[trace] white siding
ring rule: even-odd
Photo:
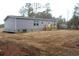
[[[15,19],[9,18],[7,18],[9,19],[5,21],[5,26],[4,31],[14,32],[15,30]]]
[[[24,30],[22,29],[27,29],[27,31],[33,31],[31,30],[39,31],[43,29],[45,25],[46,26],[49,24],[55,24],[51,21],[46,21],[38,20],[38,25],[39,24],[38,26],[34,26],[34,22],[35,20],[28,20],[18,19],[20,20],[16,20],[16,31],[18,31],[18,30],[22,32]],[[42,24],[42,22],[43,22],[43,23]],[[36,20],[36,21],[37,21],[37,20]]]
[[[14,32],[23,32],[23,29],[27,29],[27,32],[32,31],[38,31],[42,30],[46,25],[47,27],[49,23],[50,24],[54,25],[54,22],[53,22],[49,20],[31,20],[21,19],[9,18],[7,18],[9,19],[5,21],[5,31]],[[38,26],[34,26],[34,22],[37,21],[38,21]]]
[[[18,20],[16,20],[16,30],[19,31],[17,30],[23,31],[23,29],[27,29],[27,31],[30,31],[33,26],[33,20],[25,20],[21,19],[23,20],[20,19]]]

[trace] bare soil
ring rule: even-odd
[[[14,33],[16,34],[8,33],[0,32],[0,55],[5,56],[45,56],[43,55],[48,56],[75,56],[79,55],[79,30],[54,30],[50,31],[46,31],[36,32],[22,33]]]

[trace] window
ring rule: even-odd
[[[38,26],[39,24],[38,23],[34,23],[34,26]]]
[[[34,27],[36,25],[34,22]]]
[[[34,22],[34,26],[38,26],[39,25],[38,20],[35,20]]]
[[[27,29],[23,29],[23,32],[27,32]]]

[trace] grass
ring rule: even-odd
[[[4,33],[0,32],[0,41],[3,42],[5,41],[6,42],[8,41],[8,43],[6,43],[7,45],[9,43],[10,46],[11,41],[12,43],[18,45],[15,47],[19,47],[19,48],[22,53],[22,54],[20,53],[17,54],[17,55],[43,55],[41,56],[46,55],[48,56],[49,54],[50,56],[53,55],[51,56],[57,55],[55,56],[60,55],[69,55],[67,56],[74,55],[79,55],[79,30],[54,30],[50,31],[46,31],[36,32],[22,33],[10,34],[12,33]],[[26,51],[26,53],[24,53],[22,52]],[[10,54],[8,55],[12,55],[12,54]],[[16,55],[16,54],[13,54],[14,55]],[[6,55],[5,53],[4,55]]]

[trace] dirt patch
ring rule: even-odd
[[[69,48],[78,48],[79,50],[79,40],[74,40],[76,41],[66,42],[61,46],[63,46]]]
[[[2,55],[7,56],[23,56],[36,55],[40,55],[40,50],[37,48],[30,46],[25,46],[28,48],[25,48],[21,45],[16,44],[10,41],[0,41],[0,55],[4,56]],[[20,46],[21,46],[21,47],[20,48]]]

